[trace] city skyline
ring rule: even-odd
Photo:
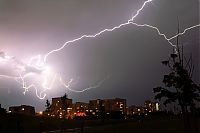
[[[80,93],[73,92],[59,84],[56,84],[48,91],[45,99],[58,96],[66,93],[78,102],[82,98],[84,102],[98,97],[101,99],[108,97],[122,97],[126,99],[130,99],[128,104],[141,104],[144,99],[153,99],[154,95],[152,92],[155,86],[162,84],[162,76],[168,71],[162,66],[161,61],[165,60],[172,53],[173,48],[163,37],[159,36],[155,30],[147,27],[140,27],[128,24],[112,32],[107,32],[95,38],[86,38],[77,41],[68,47],[59,52],[49,56],[47,63],[50,68],[61,76],[66,83],[72,79],[71,89],[75,90],[78,92],[88,87],[93,89]],[[2,59],[6,58],[6,54],[14,57],[15,63],[20,64],[24,64],[21,62],[26,62],[32,57],[39,54],[44,55],[49,51],[60,47],[67,41],[79,37],[84,34],[92,35],[106,28],[111,28],[123,23],[133,17],[145,2],[136,0],[132,1],[128,0],[124,1],[104,1],[102,2],[89,0],[85,2],[77,1],[63,1],[59,2],[51,1],[31,1],[27,2],[22,0],[15,2],[2,0],[0,4],[2,6],[0,16],[4,20],[0,24],[1,29],[0,34],[0,51],[2,51],[0,55]],[[169,38],[177,34],[177,16],[179,20],[181,32],[188,27],[199,24],[199,14],[198,1],[194,0],[189,1],[185,0],[169,1],[154,0],[147,4],[134,21],[138,24],[149,24],[157,27]],[[8,78],[5,79],[1,78],[0,83],[1,87],[0,92],[0,101],[4,107],[17,104],[30,104],[37,107],[40,110],[44,109],[44,100],[38,99],[33,88],[30,88],[26,95],[22,94],[25,90],[16,82]],[[200,71],[198,70],[200,49],[199,44],[199,28],[197,27],[189,31],[184,35],[180,37],[180,41],[184,46],[186,54],[193,53],[195,69],[194,75],[194,79],[198,84]],[[12,61],[0,65],[0,75],[5,74],[11,75],[16,73],[13,69]],[[26,71],[36,74],[41,74],[43,70],[38,71],[32,67],[25,67]],[[33,78],[36,83],[39,79],[38,76]],[[48,76],[52,78],[47,82],[52,82],[53,75]],[[38,60],[34,60],[30,64],[34,63]],[[17,79],[18,83],[21,80]]]
[[[64,115],[63,110],[70,111],[68,112],[72,117],[72,118],[78,114],[78,113],[82,113],[82,116],[86,116],[86,113],[90,113],[90,115],[96,115],[92,113],[95,112],[97,116],[102,107],[104,107],[105,112],[119,111],[126,116],[128,115],[132,116],[133,115],[141,115],[142,113],[146,116],[148,112],[149,113],[157,111],[161,111],[161,108],[159,102],[157,102],[149,100],[145,100],[142,105],[127,105],[127,99],[118,98],[100,99],[91,99],[87,102],[78,101],[74,102],[73,99],[66,97],[65,101],[62,100],[63,96],[59,97],[53,97],[51,100],[45,101],[45,110],[35,111],[37,110],[34,106],[28,105],[18,105],[10,106],[8,110],[6,110],[8,114],[9,113],[18,113],[30,115],[36,116],[34,115],[45,115],[49,117],[55,117],[55,113],[58,118],[60,114],[60,110],[62,112],[61,115]],[[66,104],[66,109],[64,109],[62,104]],[[49,105],[47,105],[47,102],[49,102]],[[56,111],[59,110],[59,112]],[[144,111],[147,110],[146,112]]]

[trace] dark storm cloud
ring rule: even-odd
[[[144,100],[153,97],[152,88],[161,84],[162,76],[167,70],[159,63],[163,60],[167,58],[172,51],[172,47],[160,36],[154,30],[147,28],[141,28],[131,25],[120,28],[114,32],[108,32],[96,38],[88,39],[83,39],[74,43],[61,51],[49,56],[46,62],[64,77],[77,79],[77,77],[80,77],[76,85],[73,86],[73,89],[81,90],[89,86],[110,75],[111,75],[100,88],[95,89],[82,93],[72,93],[68,92],[70,97],[76,100],[86,101],[90,99],[117,97],[127,98],[129,104],[142,104]],[[44,55],[50,50],[60,47],[65,41],[70,40],[85,34],[93,34],[103,29],[115,26],[125,22],[134,14],[144,1],[138,0],[57,0],[59,1],[51,0],[0,0],[0,49],[8,53],[17,57],[21,60],[26,60],[34,55],[40,54]],[[197,0],[155,0],[147,6],[135,20],[138,23],[142,24],[146,23],[157,27],[170,38],[177,33],[177,17],[179,18],[181,30],[199,23],[199,4]],[[194,60],[197,67],[199,56],[199,28],[188,32],[184,36],[180,38],[182,43],[187,44],[186,49],[186,53],[193,53],[195,60]],[[10,96],[14,95],[19,103],[35,104],[40,103],[37,107],[42,108],[42,102],[37,100],[33,93],[29,93],[23,97],[19,94],[21,89],[14,89],[12,94],[0,93]],[[67,90],[60,88],[53,89],[57,91],[48,92],[48,98],[61,95]],[[14,100],[9,100],[5,97],[0,99],[2,101],[7,101],[7,104],[14,103]],[[197,79],[199,73],[197,68],[195,75]],[[32,68],[26,68],[30,71],[36,71]]]

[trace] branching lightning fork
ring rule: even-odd
[[[49,56],[56,52],[58,52],[68,46],[74,42],[78,41],[85,38],[94,38],[106,32],[110,32],[120,28],[124,26],[132,24],[133,25],[140,27],[146,27],[154,30],[168,42],[174,49],[177,54],[177,46],[172,43],[171,41],[179,36],[183,35],[184,34],[189,30],[191,30],[195,28],[200,27],[200,24],[195,25],[187,28],[182,32],[175,35],[169,38],[156,27],[148,24],[138,24],[134,22],[135,18],[142,12],[146,5],[153,1],[154,0],[147,0],[142,4],[141,8],[138,9],[135,15],[133,15],[131,19],[130,19],[124,23],[120,24],[119,25],[112,28],[105,29],[99,32],[92,35],[88,35],[86,34],[82,36],[72,40],[70,40],[66,42],[60,47],[56,49],[54,49],[45,54],[43,60],[42,60],[40,55],[33,57],[30,60],[23,68],[24,68],[27,66],[31,67],[37,70],[42,72],[47,71],[46,62]],[[47,79],[48,75],[46,75],[45,74],[44,79],[41,85],[43,88],[43,90],[39,93],[38,94],[38,90],[35,84],[33,84],[27,85],[27,81],[26,83],[25,78],[29,77],[30,72],[27,73],[22,76],[22,72],[26,71],[24,70],[18,74],[20,75],[18,76],[16,76],[0,75],[0,78],[9,78],[14,79],[21,84],[23,89],[24,89],[24,95],[30,88],[34,88],[36,92],[36,96],[41,99],[44,99],[46,95],[45,92],[47,90],[51,89],[57,79],[64,87],[66,87],[69,91],[76,92],[83,92],[91,89],[100,87],[103,82],[104,82],[106,78],[95,85],[84,89],[79,91],[71,89],[70,87],[72,82],[73,82],[73,79],[70,79],[67,83],[63,81],[62,77],[57,74],[54,74],[53,79],[52,79],[50,84],[48,86],[48,82]],[[9,55],[8,57],[7,55],[6,58],[2,58],[2,60],[10,59]],[[36,60],[36,63],[33,63],[33,60]],[[0,58],[0,63],[1,61],[1,56]]]

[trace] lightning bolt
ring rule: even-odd
[[[71,40],[70,40],[66,42],[59,48],[49,51],[44,57],[44,63],[45,63],[48,57],[49,56],[54,53],[57,52],[58,52],[63,49],[67,46],[68,46],[74,42],[78,41],[85,38],[94,38],[106,32],[110,32],[120,28],[127,25],[132,24],[139,27],[146,27],[156,30],[159,35],[164,37],[165,40],[173,47],[174,47],[176,53],[177,53],[177,49],[176,45],[175,45],[170,41],[173,39],[177,37],[186,33],[186,31],[193,29],[197,27],[200,27],[200,24],[198,24],[194,26],[192,26],[186,29],[181,33],[179,33],[175,35],[170,38],[168,38],[165,34],[160,32],[159,28],[158,28],[155,26],[150,25],[146,24],[138,24],[134,22],[134,20],[140,13],[145,7],[148,3],[152,2],[154,0],[148,0],[144,2],[140,9],[138,9],[135,15],[133,15],[131,19],[130,19],[126,22],[112,28],[106,29],[103,30],[97,33],[92,35],[88,35],[86,34],[81,36],[81,37]]]
[[[61,50],[67,46],[68,45],[79,40],[86,38],[94,38],[100,35],[105,32],[109,31],[113,31],[122,27],[122,26],[129,25],[139,14],[144,8],[145,6],[146,5],[151,2],[152,2],[152,0],[148,0],[144,2],[142,6],[139,10],[138,9],[136,13],[130,20],[129,18],[128,22],[124,23],[109,29],[105,29],[93,35],[86,35],[86,34],[78,38],[65,42],[60,48],[56,49],[53,50],[48,52],[44,57],[44,61],[45,63],[47,59],[49,55],[50,55],[55,52],[57,52]]]
[[[77,41],[81,40],[85,38],[94,38],[101,35],[106,32],[111,32],[124,26],[131,25],[133,25],[139,27],[146,27],[154,30],[161,36],[174,48],[176,54],[177,52],[177,46],[171,42],[171,41],[179,36],[183,35],[188,31],[198,27],[200,27],[200,24],[195,25],[187,28],[182,32],[170,37],[168,37],[163,33],[160,31],[158,27],[147,24],[138,24],[134,21],[136,17],[140,14],[146,6],[148,4],[152,2],[154,0],[146,0],[133,16],[128,20],[126,22],[112,28],[105,29],[92,35],[88,35],[86,34],[72,40],[70,40],[66,42],[60,47],[56,49],[54,49],[45,54],[42,59],[41,55],[35,56],[31,58],[27,65],[20,67],[22,72],[26,71],[25,70],[25,67],[28,66],[42,72],[48,71],[48,67],[46,67],[46,62],[49,56],[64,49],[66,47],[72,44]],[[9,78],[14,79],[21,84],[23,89],[24,89],[24,95],[30,88],[34,88],[36,92],[36,96],[41,99],[44,99],[46,96],[45,90],[46,91],[52,88],[54,84],[57,80],[66,88],[70,91],[80,93],[92,89],[100,87],[102,85],[106,78],[95,85],[89,87],[82,90],[74,90],[70,88],[71,85],[73,81],[73,79],[71,79],[67,82],[63,81],[62,77],[57,74],[54,74],[53,79],[52,77],[51,83],[48,83],[48,75],[45,75],[42,84],[43,90],[39,93],[37,88],[35,84],[26,85],[28,83],[24,80],[32,74],[30,73],[24,74],[23,77],[21,73],[19,73],[19,76],[15,76],[0,75],[0,78]],[[5,60],[6,59],[11,59],[11,57],[10,56],[6,56],[3,58],[0,57],[0,62]],[[33,63],[35,59],[36,63]]]
[[[73,79],[70,79],[69,83],[68,81],[67,84],[63,81],[62,77],[60,77],[60,81],[62,85],[70,91],[72,92],[81,93],[87,91],[91,89],[99,88],[109,77],[108,75],[107,77],[100,81],[96,84],[92,86],[90,86],[82,90],[75,90],[70,88],[70,85],[73,81]]]

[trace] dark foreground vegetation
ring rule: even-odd
[[[159,113],[146,116],[138,116],[134,118],[125,120],[116,119],[116,120],[105,119],[103,120],[86,120],[82,119],[76,120],[72,120],[56,119],[44,117],[27,116],[23,115],[15,114],[8,114],[1,116],[0,121],[0,133],[43,133],[51,131],[55,131],[55,133],[92,133],[184,133],[184,124],[181,115],[175,115],[162,113]],[[200,117],[195,119],[191,119],[191,123],[192,127],[191,127],[194,133],[198,133],[198,127],[200,127]]]

